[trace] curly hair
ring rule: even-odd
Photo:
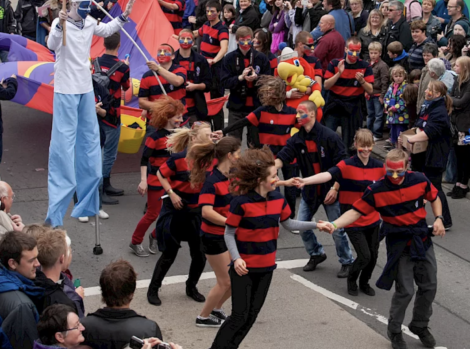
[[[158,129],[164,128],[167,124],[169,119],[170,119],[177,115],[184,113],[184,105],[179,101],[167,96],[158,99],[152,103],[152,107],[150,109],[150,120],[149,124],[153,126]]]
[[[269,171],[270,167],[275,166],[275,160],[272,152],[266,144],[262,149],[247,149],[237,161],[237,167],[231,175],[232,180],[230,184],[230,191],[235,195],[243,195],[253,190],[258,186],[260,182],[268,177],[270,173]]]
[[[233,153],[240,149],[241,145],[241,141],[234,137],[229,136],[223,138],[216,143],[210,141],[203,143],[193,144],[186,157],[186,160],[190,169],[190,180],[192,189],[205,182],[206,177],[206,170],[212,165],[214,158],[217,159],[219,164],[229,153]]]
[[[258,95],[262,105],[267,106],[276,106],[286,101],[286,87],[284,81],[279,77],[270,76],[266,75],[261,75],[255,85],[259,86],[258,91]]]
[[[462,56],[462,52],[461,52],[463,48],[466,44],[466,39],[464,36],[460,35],[453,35],[449,40],[450,53],[452,54],[452,58],[457,58]]]
[[[196,137],[201,129],[207,128],[211,129],[211,125],[209,123],[197,121],[193,125],[191,129],[185,128],[180,128],[175,130],[172,134],[168,136],[166,144],[169,153],[176,153],[180,152],[189,147],[190,143],[192,137]]]

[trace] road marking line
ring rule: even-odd
[[[374,318],[385,325],[388,325],[388,319],[385,317],[375,312],[368,308],[365,308],[357,303],[346,298],[342,296],[336,294],[322,287],[317,285],[306,279],[301,276],[295,274],[291,275],[291,279],[295,280],[308,288],[313,290],[336,302],[340,303],[353,309],[361,311],[361,312]],[[411,332],[407,326],[402,325],[402,332],[415,339],[419,340],[419,337]],[[436,347],[433,349],[448,349],[445,347]]]

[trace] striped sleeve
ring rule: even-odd
[[[372,68],[369,64],[364,73],[364,78],[366,82],[370,83],[374,83],[374,77]]]
[[[229,212],[227,217],[226,224],[227,225],[234,227],[238,227],[241,220],[244,215],[244,210],[240,201],[235,199],[231,202]]]
[[[176,174],[176,165],[175,160],[173,156],[169,156],[171,157],[161,166],[160,165],[159,171],[163,177],[167,178],[167,179]]]
[[[328,65],[327,69],[326,69],[324,77],[325,79],[329,79],[330,78],[336,74],[336,67],[333,60]]]
[[[211,182],[206,181],[204,184],[199,196],[199,206],[214,206],[215,200],[215,196],[216,192],[214,184]]]
[[[374,196],[370,187],[368,187],[364,193],[361,199],[357,200],[353,205],[352,208],[364,216],[373,213],[375,210],[375,201]]]
[[[428,178],[426,178],[427,185],[426,185],[424,198],[429,201],[432,202],[434,202],[437,198],[438,192],[434,185],[430,182]]]
[[[285,198],[284,199],[283,205],[280,217],[280,221],[283,222],[290,218],[292,212],[291,211],[290,207],[287,202]]]
[[[229,40],[229,37],[228,28],[224,26],[223,26],[219,29],[218,38],[219,42],[221,42],[223,40]]]

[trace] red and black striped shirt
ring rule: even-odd
[[[333,87],[329,90],[337,95],[347,97],[363,95],[366,91],[355,77],[356,73],[362,73],[366,82],[373,84],[374,80],[373,70],[368,62],[359,59],[355,64],[349,64],[345,59],[344,62],[345,69]],[[335,75],[339,71],[338,64],[341,60],[339,59],[333,59],[328,65],[327,69],[323,78],[328,79]]]
[[[174,30],[174,33],[178,35],[182,28],[183,15],[186,8],[186,5],[184,0],[162,0],[165,2],[171,4],[175,4],[179,7],[177,8],[179,9],[173,10],[168,9],[162,5],[161,8],[166,17],[170,22]]]
[[[223,25],[220,21],[211,27],[210,22],[208,21],[198,30],[198,34],[202,39],[200,50],[201,55],[207,59],[211,59],[215,58],[220,50],[220,45],[221,41],[225,40],[229,40],[228,28]]]
[[[148,169],[147,174],[147,182],[149,190],[161,190],[163,189],[157,175],[159,168],[170,158],[170,154],[167,150],[166,142],[171,132],[165,129],[161,129],[156,131],[147,137],[141,161],[141,166],[147,166]],[[147,165],[150,161],[150,166]]]
[[[122,93],[121,88],[125,91],[129,89],[130,85],[130,70],[128,65],[122,64],[110,78],[109,89],[110,95],[114,97],[111,103],[110,108],[105,118],[100,120],[108,125],[115,128],[120,125],[121,105],[121,97]],[[103,72],[105,73],[117,63],[119,62],[119,58],[115,56],[107,54],[104,54],[100,57],[98,57],[98,62]]]
[[[323,74],[321,62],[317,57],[313,56],[304,55],[303,57],[308,63],[312,68],[314,70],[315,76],[323,77]],[[315,77],[311,77],[312,79]]]
[[[339,197],[339,201],[342,213],[347,212],[357,200],[361,198],[368,186],[380,180],[386,173],[383,163],[371,157],[366,165],[356,155],[348,159],[342,161],[327,171],[332,175],[334,180],[340,183]],[[375,211],[362,217],[350,225],[345,228],[349,230],[361,230],[373,227],[380,223],[380,217],[379,212]]]
[[[216,168],[215,168],[210,176],[206,179],[199,196],[199,206],[213,206],[214,211],[218,213],[224,217],[228,216],[232,195],[229,191],[229,179]],[[220,226],[202,217],[201,232],[205,234],[223,236],[225,231],[225,226]]]
[[[379,212],[384,222],[384,227],[385,231],[392,231],[396,233],[407,233],[411,230],[416,231],[421,231],[427,235],[426,213],[424,200],[432,202],[436,200],[438,191],[426,177],[423,173],[409,171],[405,174],[403,183],[400,185],[395,185],[386,177],[368,187],[361,199],[360,199],[353,204],[352,208],[363,215],[367,215],[372,214],[375,210]]]
[[[187,79],[187,72],[185,68],[179,65],[173,63],[170,68],[169,71],[184,79],[184,83],[177,87],[167,82],[165,78],[159,75],[160,80],[168,96],[169,96],[176,100],[180,100],[186,108],[186,100],[185,102],[186,91],[185,87]],[[138,98],[147,97],[149,101],[153,101],[164,96],[164,94],[152,70],[148,70],[143,76],[140,85],[139,94]]]
[[[280,112],[273,106],[265,106],[258,108],[247,116],[247,118],[253,126],[257,127],[259,131],[259,140],[261,145],[268,145],[275,156],[286,144],[291,135],[290,136],[291,129],[296,125],[296,118],[297,110],[284,104]]]
[[[278,65],[278,61],[276,56],[270,51],[269,50],[267,57],[270,63],[270,67],[272,71],[271,75],[274,75],[274,72]]]
[[[265,272],[274,270],[276,267],[275,258],[276,260],[277,242],[279,231],[279,223],[289,219],[291,212],[290,208],[282,194],[276,191],[270,191],[265,199],[253,190],[245,195],[235,196],[231,203],[226,225],[236,228],[235,239],[240,257],[245,261],[246,265],[250,272]]]

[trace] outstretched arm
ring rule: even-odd
[[[319,221],[319,223],[326,223],[326,229],[328,229],[330,233],[334,233],[332,232],[337,229],[343,228],[351,224],[357,220],[361,217],[361,214],[357,211],[353,209],[350,209],[345,213],[337,219],[334,221],[329,223],[327,222]]]

